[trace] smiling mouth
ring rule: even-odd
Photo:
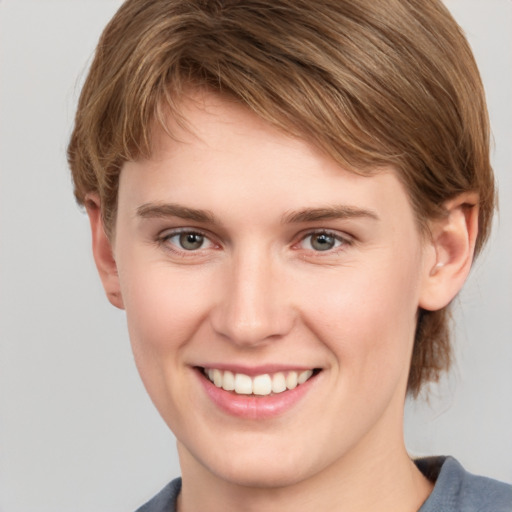
[[[288,371],[256,375],[252,377],[248,375],[214,368],[201,368],[202,372],[205,377],[217,387],[238,395],[269,396],[269,395],[282,393],[289,390],[292,390],[308,381],[312,377],[319,373],[320,369],[312,369],[300,371]]]

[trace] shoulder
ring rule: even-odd
[[[177,478],[172,481],[150,500],[145,504],[138,508],[136,512],[176,512],[176,500],[181,489],[181,478]]]
[[[434,490],[418,512],[512,512],[512,486],[489,478],[474,475],[466,471],[457,460],[451,457],[432,457],[415,461],[418,467],[426,477],[435,482]]]

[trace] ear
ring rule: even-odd
[[[92,247],[94,259],[107,297],[112,304],[120,309],[124,309],[116,263],[111,243],[105,232],[101,214],[101,204],[98,194],[88,194],[86,197],[85,206],[90,222],[92,237]]]
[[[426,245],[424,276],[420,298],[419,306],[426,310],[438,310],[448,305],[461,289],[469,273],[473,260],[476,239],[478,232],[478,196],[474,193],[464,193],[449,201],[444,205],[446,214],[443,218],[432,221],[430,225],[431,238]]]

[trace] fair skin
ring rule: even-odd
[[[232,101],[205,92],[183,102],[183,112],[191,129],[186,131],[171,123],[174,139],[157,130],[151,159],[125,163],[121,173],[114,239],[106,238],[101,224],[99,199],[92,193],[88,199],[95,258],[107,295],[114,305],[125,309],[135,360],[149,395],[176,436],[184,484],[179,500],[179,512],[255,510],[276,511],[348,510],[417,511],[433,487],[418,471],[406,452],[402,432],[403,407],[418,308],[435,309],[447,305],[460,289],[469,270],[476,233],[476,209],[462,206],[475,198],[462,196],[447,204],[448,217],[431,225],[431,236],[421,235],[406,192],[391,168],[366,178],[345,170],[304,141],[288,137]],[[227,371],[254,386],[252,395],[238,387],[231,391]],[[291,374],[290,389],[280,389],[283,379]],[[292,382],[302,374],[303,383]]]

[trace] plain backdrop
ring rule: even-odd
[[[117,512],[133,510],[179,473],[174,440],[148,399],[138,377],[130,351],[123,313],[113,308],[104,297],[90,254],[90,239],[86,216],[75,206],[65,154],[77,97],[99,33],[121,2],[117,0],[0,0],[0,447],[0,512]],[[508,0],[450,0],[447,4],[466,31],[477,58],[486,87],[495,144],[493,160],[500,188],[501,209],[489,248],[474,268],[470,281],[455,305],[457,362],[450,377],[432,389],[430,402],[408,403],[406,413],[407,444],[412,455],[453,454],[471,471],[512,482],[512,104],[512,2]]]

